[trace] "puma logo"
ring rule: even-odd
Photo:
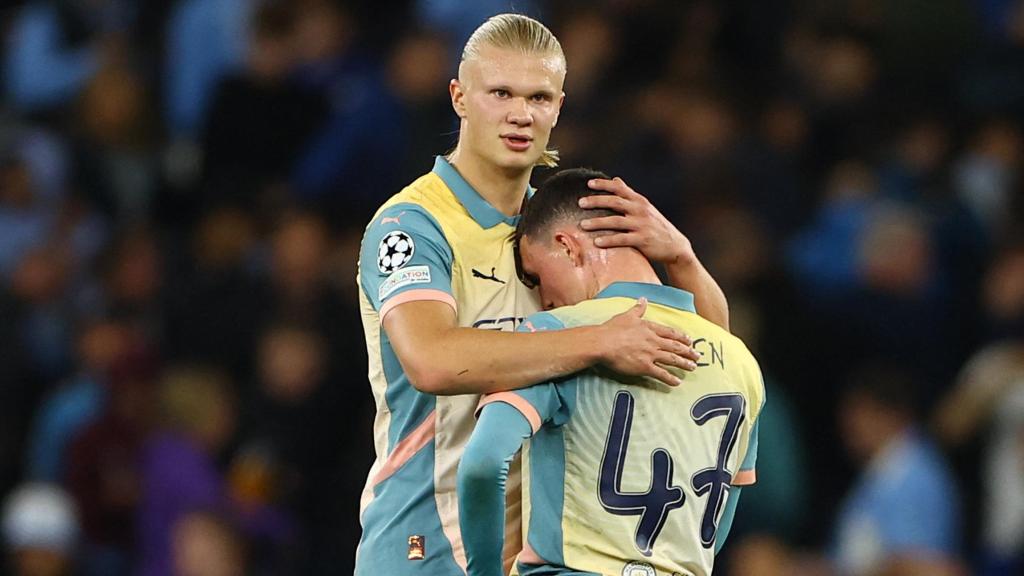
[[[475,269],[476,268],[471,269],[473,277],[485,279],[493,281],[498,283],[505,284],[506,282],[500,279],[495,276],[495,269],[496,268],[492,267],[490,275],[486,275],[479,271]]]
[[[390,223],[400,224],[400,218],[405,214],[404,210],[395,217],[382,217],[381,224],[382,225]]]

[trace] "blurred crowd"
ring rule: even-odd
[[[746,491],[719,570],[734,575],[1024,575],[1024,0],[604,0],[600,1],[502,0],[20,0],[0,7],[0,521],[6,573],[23,576],[340,574],[350,572],[358,535],[358,499],[372,456],[372,406],[354,277],[359,239],[375,208],[454,145],[458,129],[446,92],[466,37],[486,16],[511,9],[540,18],[559,36],[568,59],[567,98],[553,140],[567,166],[591,166],[623,177],[680,226],[729,297],[734,331],[756,352],[766,376],[769,400],[760,430],[759,483]]]

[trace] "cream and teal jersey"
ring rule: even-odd
[[[383,318],[396,306],[409,301],[430,300],[447,303],[456,311],[459,326],[512,331],[526,316],[538,310],[537,298],[517,280],[511,239],[518,217],[506,217],[482,198],[444,158],[437,158],[433,169],[383,204],[367,228],[361,246],[358,279],[362,318],[369,359],[369,377],[376,406],[374,433],[376,460],[369,473],[361,503],[362,534],[357,555],[356,574],[397,576],[416,574],[441,576],[465,574],[466,560],[460,532],[456,494],[456,468],[474,426],[474,412],[481,398],[472,395],[440,397],[418,392],[408,380],[382,327]]]
[[[594,300],[530,316],[519,329],[535,331],[598,324],[632,307],[641,296],[650,300],[645,318],[689,334],[703,357],[694,373],[685,373],[682,386],[672,387],[646,380],[631,381],[593,368],[562,380],[484,397],[479,423],[459,469],[460,502],[471,576],[500,574],[495,541],[500,539],[501,493],[492,487],[502,481],[504,466],[522,444],[523,448],[522,480],[525,545],[517,564],[522,575],[587,574],[634,576],[711,575],[722,516],[741,485],[754,483],[757,445],[757,419],[764,402],[764,388],[757,362],[741,341],[695,313],[692,294],[670,287],[650,284],[619,282],[606,287]]]

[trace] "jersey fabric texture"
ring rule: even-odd
[[[445,159],[438,157],[432,170],[391,198],[379,209],[365,231],[360,253],[358,278],[362,319],[369,358],[369,378],[376,406],[374,437],[376,457],[362,494],[360,519],[363,529],[356,560],[356,575],[386,574],[396,576],[409,574],[464,575],[466,560],[461,538],[455,489],[457,464],[472,431],[479,395],[436,396],[416,391],[403,371],[381,323],[389,312],[402,303],[427,300],[448,303],[456,312],[459,326],[512,331],[528,315],[539,310],[535,295],[516,280],[512,236],[518,217],[507,217],[483,199]]]
[[[740,340],[694,313],[693,295],[668,286],[621,282],[606,287],[594,300],[530,316],[519,329],[537,331],[598,324],[632,307],[641,296],[650,300],[645,318],[690,334],[703,357],[694,372],[683,374],[683,385],[674,388],[649,380],[631,380],[593,368],[563,380],[487,396],[482,402],[481,420],[465,455],[459,478],[471,574],[490,575],[499,569],[494,548],[484,544],[488,528],[501,513],[500,507],[479,506],[475,499],[486,498],[487,486],[502,479],[487,471],[506,464],[510,445],[513,452],[525,436],[533,435],[523,447],[523,517],[527,532],[518,567],[522,574],[596,574],[634,576],[660,574],[711,575],[720,524],[732,490],[754,482],[757,447],[757,419],[764,402],[764,388],[758,364]],[[469,477],[482,466],[484,483],[475,485]]]

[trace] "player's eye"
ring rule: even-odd
[[[496,90],[492,90],[492,95],[493,93],[496,97],[504,99],[510,96],[510,95],[508,91],[503,89],[494,89]]]
[[[537,93],[539,94],[534,94],[531,98],[533,102],[538,103],[545,103],[551,101],[551,96],[547,94],[541,93]]]

